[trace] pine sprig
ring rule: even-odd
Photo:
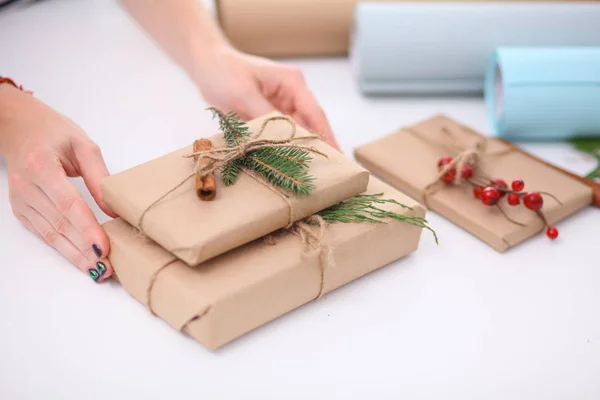
[[[263,177],[266,181],[275,186],[299,196],[304,195],[309,195],[315,187],[313,184],[314,178],[308,170],[308,165],[312,158],[306,150],[290,147],[279,147],[275,148],[264,148],[252,151],[227,163],[220,168],[223,184],[232,185],[236,180],[241,168],[247,168],[254,171]],[[226,114],[215,108],[209,108],[215,118],[219,118],[219,127],[223,134],[227,147],[235,147],[243,140],[247,139],[253,134],[248,127],[236,114],[231,112]]]
[[[431,231],[437,244],[438,238],[436,233],[428,224],[427,219],[416,216],[408,216],[379,208],[376,204],[395,204],[405,209],[412,210],[412,208],[397,201],[392,199],[382,199],[383,192],[378,194],[361,194],[321,211],[317,214],[322,217],[325,222],[330,223],[362,223],[387,224],[385,218],[390,218],[399,221]]]
[[[225,114],[220,110],[211,107],[207,109],[213,113],[213,120],[216,116],[219,120],[219,128],[223,135],[228,147],[233,147],[238,145],[241,139],[249,137],[252,134],[247,126],[236,114],[232,112]]]
[[[221,174],[223,183],[227,186],[232,185],[238,177],[241,168],[242,168],[243,164],[242,160],[238,158],[222,166],[220,169]]]
[[[311,159],[307,152],[300,149],[292,148],[274,148],[272,149],[263,149],[252,152],[246,157],[246,166],[260,174],[270,183],[296,195],[309,195],[314,188],[312,183],[315,179],[309,174],[307,161]]]

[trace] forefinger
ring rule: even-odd
[[[308,89],[306,86],[301,86],[295,90],[295,109],[298,114],[306,123],[308,128],[316,133],[320,134],[324,140],[333,147],[339,150],[339,145],[336,140],[330,125],[322,109],[318,104],[313,94]]]

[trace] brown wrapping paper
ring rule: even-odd
[[[111,243],[110,260],[119,281],[132,296],[145,305],[150,297],[152,311],[174,328],[186,332],[209,349],[214,349],[316,298],[319,294],[323,281],[323,293],[329,292],[372,271],[396,260],[417,249],[422,229],[391,219],[387,224],[332,224],[327,227],[322,243],[332,249],[329,263],[322,264],[316,250],[303,244],[299,237],[289,233],[276,236],[274,246],[260,239],[208,261],[197,268],[191,268],[180,261],[171,262],[174,257],[151,241],[131,233],[131,227],[120,218],[103,224]],[[417,202],[373,178],[367,191],[371,193],[385,193],[384,198],[391,198],[415,208],[411,211],[392,204],[385,204],[382,208],[404,214],[424,216],[426,211]],[[154,282],[149,292],[150,281]]]
[[[200,201],[196,195],[195,182],[191,180],[147,212],[143,222],[144,234],[191,266],[195,265],[288,225],[290,218],[290,207],[283,197],[246,174],[241,173],[233,186],[224,186],[217,171],[216,176],[218,186],[217,197],[212,201]],[[101,184],[104,200],[117,214],[136,228],[143,212],[157,199],[174,187],[193,171],[193,160],[181,156],[192,152],[192,143],[187,147],[104,179]],[[310,196],[299,197],[289,196],[294,221],[304,218],[366,190],[369,176],[368,172],[319,139],[302,140],[327,154],[328,159],[315,154],[309,168],[315,179],[315,188]],[[276,121],[269,124],[261,138],[287,137],[291,128],[285,121]],[[250,129],[256,133],[265,119],[277,114],[273,113],[249,122]],[[221,134],[210,138],[215,147],[224,146]],[[298,127],[297,136],[309,136],[308,132]]]
[[[449,154],[433,142],[445,143],[442,128],[446,128],[467,145],[473,145],[484,137],[444,116],[437,116],[409,127],[430,139],[424,139],[404,129],[355,149],[355,158],[373,173],[414,198],[424,202],[424,188],[435,179],[438,173],[437,164],[440,158]],[[499,203],[508,216],[526,226],[522,227],[508,221],[497,208],[483,205],[480,200],[474,198],[471,186],[464,183],[460,186],[446,186],[442,184],[427,199],[430,208],[484,241],[499,251],[504,251],[545,229],[543,222],[536,213],[522,206],[509,206],[503,198]],[[520,178],[525,181],[525,191],[544,191],[555,195],[563,206],[545,195],[542,211],[550,225],[589,205],[592,200],[592,191],[590,187],[534,158],[514,149],[504,154],[485,156],[476,168],[482,171],[492,179],[504,179],[509,185],[512,180]],[[490,137],[486,154],[498,153],[513,147]]]
[[[223,30],[233,45],[244,52],[269,57],[343,56],[348,53],[351,29],[353,21],[353,9],[358,0],[217,0],[217,15]],[[391,2],[410,2],[406,0],[387,0]],[[437,0],[437,2],[446,2],[454,0]],[[475,2],[484,2],[484,0],[468,0]],[[521,0],[509,0],[515,2]]]

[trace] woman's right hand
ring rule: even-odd
[[[99,207],[110,216],[116,216],[102,201],[100,182],[108,173],[99,148],[76,124],[32,96],[8,84],[0,84],[0,154],[7,159],[10,201],[14,215],[31,231],[57,250],[73,264],[96,281],[102,281],[111,275],[114,270],[106,258],[110,251],[108,237],[96,219],[93,213],[68,178],[81,176]]]

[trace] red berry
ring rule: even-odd
[[[453,161],[453,157],[449,156],[445,156],[438,161],[438,168],[440,169],[444,166],[452,162]]]
[[[554,227],[549,227],[546,232],[548,237],[553,240],[557,238],[559,234],[558,230]]]
[[[462,169],[462,173],[461,171],[462,178],[467,179],[471,178],[472,177],[474,172],[473,167],[469,164],[465,164]]]
[[[454,168],[452,168],[441,178],[443,182],[447,184],[451,184],[454,180],[456,175],[456,169]]]
[[[520,199],[518,195],[514,193],[511,193],[507,195],[507,200],[510,205],[517,205],[520,203]]]
[[[490,185],[498,190],[500,194],[500,196],[504,196],[508,187],[507,183],[503,180],[501,179],[497,179],[490,182]]]
[[[482,195],[483,189],[483,187],[479,186],[475,186],[473,190],[473,194],[475,198],[480,199]]]
[[[483,190],[481,197],[482,202],[486,205],[491,206],[495,205],[497,203],[501,196],[499,191],[495,188],[491,187],[488,187]]]
[[[539,192],[527,192],[523,197],[523,202],[528,209],[535,211],[539,211],[542,207],[543,203],[543,199]]]
[[[512,186],[511,184],[513,190],[519,192],[523,190],[524,188],[524,181],[521,179],[517,179],[512,182]]]

